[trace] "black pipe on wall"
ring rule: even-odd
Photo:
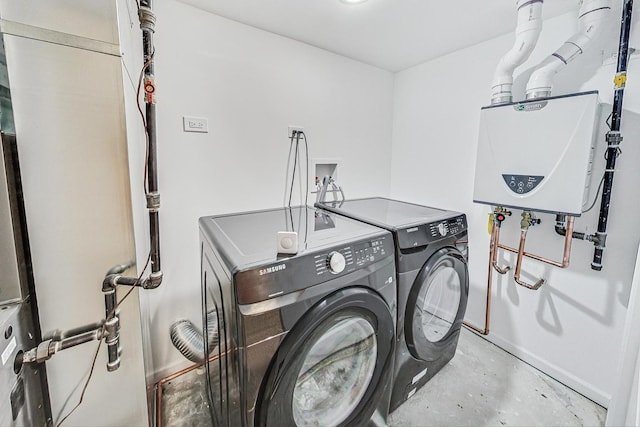
[[[152,9],[152,0],[141,0],[139,11],[140,26],[142,30],[143,42],[143,57],[145,66],[144,75],[145,105],[145,120],[147,143],[147,207],[149,211],[150,249],[151,276],[143,283],[143,288],[154,288],[160,285],[162,281],[160,250],[160,238],[159,219],[160,197],[158,189],[156,122],[155,85],[154,70],[154,46],[153,39],[156,19]]]
[[[629,39],[632,15],[633,0],[625,0],[623,7],[618,55],[617,70],[615,81],[616,85],[611,120],[611,130],[605,135],[608,146],[606,153],[606,164],[603,189],[601,200],[598,227],[595,237],[595,248],[591,268],[598,271],[602,270],[603,253],[606,245],[607,227],[616,160],[620,152],[619,145],[623,138],[620,131],[623,107],[623,101],[629,51]]]

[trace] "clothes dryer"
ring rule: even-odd
[[[203,317],[206,326],[215,328],[219,344],[215,349],[207,349],[208,392],[213,404],[212,417],[219,426],[345,426],[385,425],[389,407],[394,355],[397,299],[393,238],[388,231],[321,210],[304,207],[297,207],[201,218]],[[298,232],[298,252],[294,255],[279,255],[276,251],[276,236],[279,231]],[[214,315],[216,322],[206,321]]]
[[[398,315],[396,339],[396,355],[391,403],[391,412],[409,398],[454,357],[465,313],[468,295],[467,240],[467,227],[466,216],[460,213],[383,198],[367,198],[317,204],[323,209],[389,230],[393,234],[397,269],[398,299]]]

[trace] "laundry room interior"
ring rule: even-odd
[[[516,0],[443,2],[372,0],[98,0],[0,0],[0,232],[1,426],[502,426],[640,426],[640,334],[634,326],[640,319],[640,223],[639,170],[632,161],[640,157],[640,11],[632,0]]]

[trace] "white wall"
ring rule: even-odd
[[[282,206],[288,149],[287,125],[302,125],[309,139],[310,158],[339,158],[339,179],[349,197],[388,194],[390,179],[391,131],[393,78],[392,74],[292,40],[236,23],[174,1],[169,0],[155,3],[158,19],[156,37],[156,78],[158,98],[158,131],[159,185],[163,205],[160,212],[162,260],[165,277],[161,288],[142,294],[143,310],[148,310],[152,360],[147,364],[156,378],[190,364],[171,346],[168,327],[178,318],[188,318],[200,325],[200,297],[198,235],[197,219],[201,216]],[[146,211],[138,185],[133,182],[135,225],[139,259],[146,257]],[[205,134],[183,133],[182,126],[183,114],[209,118],[210,133]],[[142,172],[143,145],[139,131],[134,140],[130,132],[130,154],[133,180]],[[132,74],[136,79],[139,71],[137,67]]]
[[[491,333],[487,338],[605,406],[611,396],[640,230],[635,214],[640,206],[636,184],[640,174],[634,163],[640,153],[634,140],[640,129],[640,116],[625,111],[622,129],[626,137],[616,176],[610,215],[609,236],[602,273],[590,270],[593,245],[575,240],[570,268],[563,270],[528,261],[523,262],[523,271],[528,280],[543,275],[548,282],[537,292],[516,286],[511,273],[494,281]],[[467,319],[478,325],[483,325],[489,236],[487,230],[489,207],[473,204],[473,186],[480,107],[489,104],[492,74],[501,56],[512,46],[513,35],[506,35],[397,73],[395,80],[391,197],[463,211],[468,215],[470,230],[470,263],[471,285]],[[600,66],[603,56],[614,50],[620,15],[615,11],[604,41],[571,65],[555,81],[554,94],[559,95],[594,88],[592,83],[584,84]],[[531,59],[517,70],[514,99],[524,99],[524,86],[532,68],[576,30],[575,17],[572,13],[545,22],[540,42]],[[553,232],[554,216],[542,215],[542,224],[529,232],[526,250],[556,259],[561,259],[563,240]],[[519,236],[519,211],[503,226],[503,242],[516,247]],[[599,203],[595,209],[576,221],[576,230],[595,232]],[[596,188],[603,171],[604,136],[600,136],[596,154],[594,178]],[[628,97],[638,97],[640,84],[633,83],[640,61],[634,60],[630,64]],[[502,264],[514,265],[515,259],[509,255],[500,256]],[[604,104],[602,121],[609,113],[612,106]],[[613,76],[611,71],[604,80],[610,88]]]

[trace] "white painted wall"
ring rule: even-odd
[[[156,37],[156,78],[158,98],[158,128],[159,186],[162,197],[161,220],[162,261],[165,277],[161,288],[141,294],[143,311],[148,310],[152,360],[147,365],[155,379],[189,364],[172,346],[169,339],[169,327],[177,318],[188,318],[200,325],[200,299],[198,233],[197,219],[201,216],[282,206],[288,149],[287,125],[303,125],[309,140],[310,160],[340,158],[339,177],[349,197],[388,194],[390,178],[391,132],[393,77],[391,73],[288,39],[234,22],[171,0],[154,3],[158,18]],[[144,149],[140,132],[129,133],[134,217],[139,260],[147,257],[147,214],[139,187]],[[210,132],[205,134],[183,133],[182,115],[208,117]],[[139,66],[129,67],[134,79],[138,76]],[[125,48],[125,64],[132,63]],[[129,111],[130,118],[138,113]]]
[[[625,317],[640,229],[635,214],[640,206],[637,187],[640,171],[634,163],[640,156],[635,137],[640,131],[640,115],[625,111],[622,130],[627,135],[616,175],[610,219],[609,238],[602,273],[590,270],[593,246],[584,242],[574,241],[571,266],[566,271],[525,260],[523,270],[527,280],[543,275],[548,281],[537,293],[515,285],[511,273],[494,281],[491,334],[487,338],[606,407],[613,391],[615,371]],[[470,229],[470,263],[471,285],[467,319],[478,325],[483,325],[489,236],[486,230],[489,207],[473,204],[473,187],[480,108],[490,102],[490,85],[494,69],[500,58],[511,46],[514,35],[506,35],[397,73],[395,79],[391,197],[467,212]],[[595,83],[585,84],[594,74],[602,62],[603,51],[614,52],[620,15],[615,11],[606,36],[592,51],[573,63],[555,80],[554,95],[594,89]],[[545,22],[539,44],[530,60],[517,70],[514,99],[524,99],[524,86],[533,66],[553,51],[576,30],[575,15],[571,13]],[[553,232],[554,216],[542,215],[542,224],[529,232],[526,250],[556,259],[561,259],[563,240]],[[519,236],[519,211],[503,226],[503,242],[516,247]],[[594,210],[576,221],[576,230],[595,232],[599,203]],[[632,60],[630,66],[627,97],[638,97],[640,85],[635,81],[640,61]],[[603,170],[604,136],[601,136],[596,154],[594,180],[596,187]],[[515,259],[509,255],[500,256],[501,262],[514,265]],[[603,87],[610,87],[613,74],[609,71]],[[610,113],[611,105],[603,105],[603,119]]]

